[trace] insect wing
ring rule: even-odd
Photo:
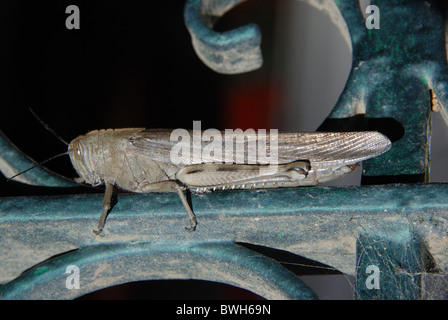
[[[389,150],[391,146],[390,140],[381,133],[373,131],[365,132],[336,132],[288,133],[279,134],[279,163],[287,162],[291,158],[303,160],[307,160],[320,166],[336,167],[340,165],[349,165],[357,163],[379,155]]]
[[[260,163],[259,154],[258,150],[261,148],[263,152],[269,154],[271,149],[272,141],[275,141],[275,152],[278,148],[277,147],[278,136],[265,136],[252,132],[229,132],[214,130],[214,134],[211,137],[210,132],[204,131],[195,132],[190,130],[179,129],[179,136],[174,130],[164,129],[145,129],[131,136],[129,140],[129,147],[131,151],[147,156],[153,160],[163,163],[173,163],[172,158],[173,152],[176,156],[178,150],[189,151],[182,156],[182,165],[186,166],[191,165],[205,163],[221,163],[256,164]]]
[[[177,141],[171,141],[170,138],[172,130],[166,129],[145,129],[133,135],[129,139],[129,144],[128,144],[130,151],[139,154],[147,156],[152,160],[162,163],[171,163],[170,159],[171,149],[176,145]]]
[[[308,160],[322,167],[349,165],[377,156],[389,150],[391,146],[389,139],[380,133],[375,131],[359,132],[312,132],[294,133],[260,134],[253,132],[244,132],[243,137],[236,135],[229,135],[223,131],[217,131],[221,136],[220,141],[213,140],[219,143],[219,148],[215,148],[215,152],[203,152],[213,143],[209,140],[203,142],[201,138],[197,144],[194,140],[193,131],[183,130],[189,135],[180,140],[172,134],[173,130],[161,129],[147,129],[133,135],[129,141],[130,147],[135,152],[146,155],[153,160],[165,163],[172,163],[172,147],[189,149],[189,156],[183,158],[182,165],[188,165],[206,163],[220,163],[259,164],[261,151],[264,157],[277,156],[279,165],[299,160]],[[242,146],[237,146],[241,141],[245,141]],[[192,156],[199,153],[200,159]],[[198,137],[203,137],[203,130]]]

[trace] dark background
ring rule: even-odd
[[[231,76],[217,74],[204,65],[195,54],[183,18],[184,1],[176,0],[152,1],[20,1],[3,1],[0,13],[0,33],[2,41],[0,72],[1,129],[9,139],[27,155],[39,162],[65,151],[67,147],[45,129],[30,112],[30,107],[51,128],[67,142],[94,129],[131,127],[162,128],[192,128],[193,120],[202,120],[202,128],[269,128],[271,124],[269,110],[273,104],[270,100],[271,90],[269,72],[272,24],[275,13],[275,1],[258,1],[256,6],[251,1],[220,21],[215,29],[223,30],[250,22],[258,22],[264,34],[263,44],[265,63],[262,69],[245,75]],[[205,298],[260,298],[250,293],[229,286],[202,281],[153,281],[125,285],[95,293],[85,298],[151,298],[160,299]],[[90,188],[64,189],[32,187],[11,181],[7,182],[2,178],[0,190],[2,196],[45,195],[79,192],[102,192],[101,188],[94,190]],[[68,157],[63,157],[45,164],[49,169],[68,177],[76,177]],[[68,30],[64,24],[67,17],[65,10],[68,5],[77,5],[80,10],[80,30]]]
[[[2,45],[0,62],[1,96],[1,130],[24,152],[37,161],[42,161],[66,150],[66,146],[48,132],[31,114],[29,107],[49,126],[67,141],[95,129],[134,127],[157,128],[192,128],[193,120],[200,120],[203,128],[271,128],[269,109],[273,103],[268,100],[271,89],[269,76],[270,30],[275,12],[274,1],[258,1],[256,7],[251,0],[236,12],[228,15],[219,22],[215,29],[228,29],[250,22],[258,22],[262,28],[265,64],[262,69],[248,74],[232,76],[217,74],[200,61],[192,48],[190,36],[183,22],[184,0],[151,1],[21,1],[4,1],[0,16],[0,30]],[[72,4],[79,6],[81,22],[79,30],[65,28],[66,7]],[[66,176],[76,176],[67,157],[50,162],[46,166]],[[1,192],[14,194],[11,184]]]

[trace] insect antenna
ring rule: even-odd
[[[29,110],[33,115],[44,127],[46,129],[51,133],[63,143],[68,146],[69,146],[69,143],[68,143],[62,138],[51,128],[42,120],[38,117],[36,113],[30,108],[29,109]]]
[[[41,167],[44,164],[54,159],[68,154],[68,151],[65,152],[54,156],[53,156],[50,158],[36,164],[14,175],[6,180],[7,182],[24,173],[32,169],[37,167]]]

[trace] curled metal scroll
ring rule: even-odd
[[[380,29],[367,29],[365,21],[365,16],[356,0],[306,0],[309,4],[328,14],[335,27],[339,29],[352,52],[353,58],[352,68],[345,88],[327,120],[344,119],[362,114],[367,123],[364,129],[374,129],[380,131],[391,129],[376,125],[375,119],[393,119],[404,127],[404,135],[394,143],[390,152],[365,162],[363,169],[364,177],[377,176],[392,182],[398,182],[404,176],[413,181],[428,181],[430,164],[429,151],[431,130],[430,121],[431,110],[440,112],[444,120],[448,125],[448,73],[445,40],[445,10],[437,1],[409,0],[372,0],[370,5],[375,5],[380,9],[381,19]],[[252,71],[256,66],[260,67],[262,59],[259,45],[261,37],[259,30],[255,25],[251,24],[227,32],[219,33],[210,29],[215,21],[226,12],[243,1],[231,0],[188,0],[185,12],[185,21],[192,38],[193,46],[197,54],[207,66],[218,72],[231,74]],[[341,123],[336,121],[336,125],[325,127],[333,130],[341,130]],[[228,50],[227,43],[232,43],[232,51]]]

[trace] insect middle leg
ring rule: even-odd
[[[197,219],[190,206],[185,195],[184,190],[179,182],[172,180],[168,181],[164,181],[155,183],[148,184],[140,188],[141,193],[142,192],[176,192],[179,196],[181,200],[188,215],[190,223],[190,227],[185,227],[188,232],[194,232],[197,226]]]

